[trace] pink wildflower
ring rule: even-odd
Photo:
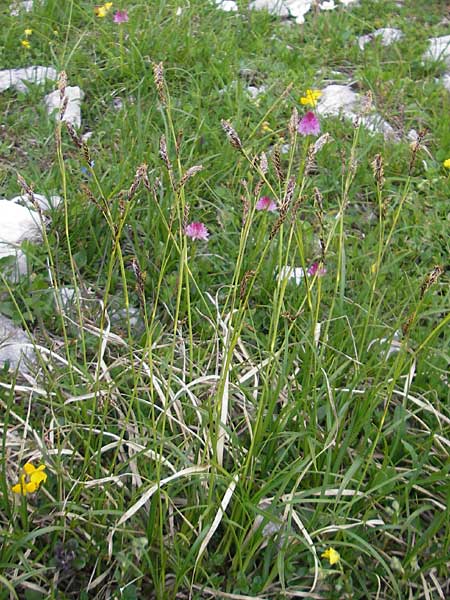
[[[129,21],[129,18],[127,10],[119,10],[114,14],[113,21],[115,23],[121,24]]]
[[[313,112],[309,111],[303,117],[300,121],[298,125],[298,132],[302,135],[312,135],[317,136],[320,132],[320,125],[319,121],[317,117]]]
[[[185,234],[189,237],[194,240],[200,240],[207,241],[209,236],[208,230],[204,224],[200,222],[192,222],[186,226],[185,230]]]
[[[318,262],[314,262],[307,270],[307,274],[312,277],[316,275],[321,276],[325,275],[327,271],[325,266],[323,266],[319,268],[319,264]]]
[[[258,200],[256,204],[256,210],[261,211],[273,212],[277,210],[277,204],[268,196],[261,196]]]

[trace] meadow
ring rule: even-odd
[[[0,364],[1,450],[0,490],[0,598],[24,600],[222,598],[237,600],[279,598],[436,600],[450,598],[450,329],[449,258],[450,242],[450,95],[443,83],[450,70],[444,56],[424,60],[431,38],[449,34],[450,13],[444,0],[364,0],[325,11],[313,6],[301,23],[237,2],[238,11],[221,10],[212,0],[122,0],[101,4],[85,0],[36,0],[29,11],[19,2],[14,16],[7,1],[0,8],[0,71],[38,65],[55,69],[56,77],[0,92],[0,198],[25,196],[39,221],[39,235],[18,244],[27,266],[14,275],[16,256],[0,257],[0,314],[29,336],[28,362]],[[326,112],[329,86],[345,86],[354,104],[338,113]],[[397,27],[403,35],[389,45],[376,38],[359,45],[358,38],[384,27]],[[80,86],[81,123],[67,123],[68,91]],[[57,89],[57,112],[49,114],[43,97]],[[58,206],[39,206],[37,194],[62,198]]]

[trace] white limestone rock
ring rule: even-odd
[[[48,211],[57,208],[60,203],[61,203],[62,199],[61,197],[56,195],[48,197],[40,194],[34,193],[33,195],[35,201],[43,211]],[[27,194],[14,197],[9,201],[21,205],[27,206],[29,209],[34,210],[34,206],[29,195]]]
[[[41,226],[37,212],[26,207],[7,200],[2,199],[0,202],[0,212],[1,216],[0,225],[0,258],[15,254],[15,250],[19,247],[22,242],[26,240],[35,241],[41,238],[42,231]]]
[[[442,60],[446,62],[446,64],[450,66],[450,35],[445,35],[447,36],[443,36],[432,38],[428,38],[429,46],[423,57],[424,60],[433,60],[435,61]]]
[[[56,81],[58,77],[57,71],[53,67],[33,66],[23,68],[0,70],[0,93],[12,87],[21,92],[27,92],[28,88],[27,83],[40,84],[48,80]]]
[[[346,85],[331,84],[327,86],[322,90],[322,94],[319,101],[316,109],[318,114],[324,116],[336,116],[343,115],[354,119],[359,102],[359,95]]]
[[[295,281],[296,285],[300,285],[305,276],[305,270],[301,267],[296,267],[288,265],[284,265],[276,276],[277,281],[282,281],[286,279],[290,280],[292,279]]]
[[[216,0],[216,3],[217,7],[225,12],[238,12],[238,8],[237,3],[231,0]]]
[[[319,6],[320,10],[325,11],[335,10],[337,7],[337,6],[334,1],[335,0],[325,0],[319,4]]]
[[[250,4],[250,8],[253,10],[267,10],[271,14],[277,16],[286,18],[290,16],[290,13],[286,5],[288,3],[281,0],[253,0]]]
[[[446,73],[445,73],[441,80],[442,85],[444,86],[446,90],[450,92],[450,72]]]
[[[266,10],[272,15],[286,19],[291,16],[299,25],[305,23],[305,15],[310,11],[314,4],[315,0],[252,0],[249,4],[249,8],[253,10]],[[238,6],[235,2],[220,0],[215,0],[216,6],[221,9],[230,12],[238,11]],[[337,6],[335,0],[323,0],[316,5],[320,10],[325,11],[334,10]],[[356,2],[359,0],[341,0],[341,4],[347,6]]]
[[[23,373],[29,372],[29,367],[35,360],[34,348],[30,347],[31,341],[25,331],[21,328],[17,326],[7,317],[0,315],[0,368],[4,368],[7,364],[10,372],[18,370]]]
[[[24,0],[22,1],[15,1],[9,5],[10,16],[19,16],[21,12],[32,12],[34,3],[33,0]]]
[[[394,28],[386,27],[388,28],[380,28],[369,34],[358,37],[358,45],[361,50],[364,50],[365,46],[369,43],[376,39],[380,39],[382,46],[388,46],[402,39],[403,38],[403,34],[401,30]]]
[[[78,129],[81,125],[81,102],[84,97],[84,92],[77,86],[68,86],[65,90],[65,95],[68,99],[67,106],[62,120],[72,125]],[[49,115],[56,111],[56,118],[59,119],[59,111],[61,102],[59,89],[45,96],[44,100]]]
[[[329,85],[324,88],[316,109],[317,113],[322,116],[341,116],[353,120],[360,118],[362,124],[370,131],[374,133],[380,133],[384,135],[385,139],[393,141],[400,141],[391,125],[377,113],[373,112],[367,115],[360,115],[361,100],[361,96],[346,85]]]
[[[27,258],[21,247],[22,241],[39,242],[42,238],[42,222],[29,197],[26,193],[11,199],[0,199],[0,259],[7,257],[14,257],[13,268],[9,265],[7,269],[7,277],[14,282],[27,273]],[[59,196],[48,197],[38,194],[34,194],[35,200],[44,212],[57,207],[62,200]]]

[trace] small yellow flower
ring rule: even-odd
[[[33,32],[33,30],[29,28],[28,28],[24,30],[24,35],[27,37],[31,36]]]
[[[112,7],[113,3],[111,2],[107,2],[102,5],[94,8],[95,15],[98,17],[103,18],[105,17]]]
[[[300,101],[302,105],[307,105],[316,106],[318,98],[323,94],[320,90],[315,90],[307,89],[306,91],[306,95],[300,98]]]
[[[443,166],[450,169],[450,158],[446,159],[443,163]]]
[[[328,549],[324,551],[321,555],[321,557],[328,559],[330,565],[334,565],[340,561],[340,555],[334,548],[330,547]]]
[[[98,6],[100,7],[95,7],[94,12],[95,10],[95,15],[100,18],[102,18],[106,16],[106,11],[104,7],[102,6]]]
[[[21,44],[23,48],[29,49],[31,46],[30,42],[26,39],[22,39],[24,40],[21,40]]]
[[[261,130],[264,132],[273,132],[268,121],[265,121],[262,123]]]
[[[13,492],[25,496],[29,493],[33,493],[39,489],[41,483],[45,483],[47,479],[47,475],[45,472],[46,465],[42,464],[36,468],[30,463],[26,463],[23,468],[24,473],[20,475],[19,482],[11,488]]]

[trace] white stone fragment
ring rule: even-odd
[[[388,28],[380,28],[369,34],[358,37],[358,45],[361,50],[363,50],[367,44],[371,42],[375,39],[380,39],[382,46],[388,46],[398,41],[403,38],[403,33],[399,29],[387,27]]]
[[[15,197],[10,200],[0,199],[0,259],[10,256],[14,258],[14,268],[8,270],[8,278],[14,282],[27,273],[27,258],[20,246],[24,241],[39,242],[42,238],[42,225],[40,217],[27,194]],[[58,206],[61,201],[60,196],[52,196],[48,197],[38,194],[34,194],[35,201],[39,204],[42,211],[47,211]]]
[[[305,20],[304,16],[309,12],[312,6],[312,0],[286,0],[285,3],[288,9],[291,16],[295,18],[295,19],[298,24],[304,24]]]
[[[442,85],[450,92],[450,72],[444,74],[441,80]]]
[[[320,10],[326,11],[333,10],[337,8],[337,6],[334,1],[335,0],[324,0],[326,1],[320,3],[319,6]]]
[[[26,240],[35,241],[40,239],[42,231],[39,216],[36,211],[7,200],[0,199],[0,258],[7,256],[14,255],[22,242]]]
[[[217,5],[219,9],[223,10],[225,12],[238,12],[238,8],[237,3],[231,0],[216,0],[216,5]]]
[[[84,92],[77,86],[68,86],[65,91],[65,95],[68,99],[67,106],[62,120],[73,125],[74,127],[79,128],[81,125],[81,101],[84,97]],[[44,100],[46,105],[48,114],[52,114],[54,111],[58,111],[55,118],[59,118],[59,111],[61,102],[59,90],[56,90],[45,96]]]
[[[348,86],[342,85],[330,85],[324,88],[316,109],[317,113],[322,116],[343,116],[346,118],[354,120],[359,117],[362,124],[370,131],[376,133],[382,133],[386,139],[394,140],[398,140],[394,130],[391,125],[375,112],[368,115],[360,116],[361,97]]]
[[[54,209],[61,203],[62,199],[61,197],[56,195],[48,197],[35,193],[33,195],[35,201],[43,211],[46,211]],[[34,207],[30,197],[27,193],[23,195],[14,197],[9,201],[19,204],[27,206],[29,209],[34,210]]]
[[[435,60],[433,61],[444,60],[450,66],[450,35],[440,36],[442,37],[428,38],[429,46],[423,57],[424,60]]]
[[[50,80],[56,81],[58,77],[57,71],[53,67],[31,66],[30,67],[14,69],[8,69],[0,71],[0,93],[12,87],[21,92],[27,92],[28,88],[26,83],[40,84],[49,79]]]
[[[372,113],[372,114],[360,116],[360,120],[361,124],[367,129],[373,133],[379,133],[383,134],[384,138],[391,141],[399,141],[399,138],[392,126],[384,119],[380,115],[376,113]]]
[[[32,347],[29,346],[31,342],[28,336],[24,330],[16,325],[7,317],[0,315],[0,368],[4,368],[5,365],[9,365],[9,370],[14,372],[17,368],[21,372],[25,373],[29,371],[28,367],[35,359],[35,354]]]
[[[326,116],[330,115],[337,116],[343,114],[351,118],[355,117],[355,111],[358,105],[359,99],[359,95],[350,88],[349,86],[333,84],[327,86],[322,90],[322,94],[317,106],[317,112],[319,115]]]
[[[304,269],[301,267],[296,267],[285,265],[280,270],[276,277],[277,281],[282,281],[286,279],[290,280],[294,278],[296,285],[300,284],[305,275]]]
[[[252,0],[249,4],[249,8],[253,10],[266,10],[272,15],[284,18],[293,17],[298,24],[305,23],[305,16],[311,9],[316,0]],[[236,3],[222,0],[215,0],[216,6],[222,10],[231,11],[238,11],[238,7]],[[320,10],[327,11],[334,10],[337,6],[335,0],[324,0],[316,5]],[[346,6],[357,2],[359,0],[341,0],[341,4]]]
[[[267,90],[267,86],[263,85],[259,86],[249,85],[246,89],[247,92],[251,98],[253,100],[257,99],[260,95],[265,93]]]
[[[279,0],[253,0],[250,4],[250,8],[253,10],[267,10],[270,14],[281,17],[289,17],[290,13],[286,2]]]
[[[33,4],[34,4],[33,0],[25,0],[21,1],[12,2],[9,6],[10,16],[19,16],[20,12],[31,12],[33,8]]]

